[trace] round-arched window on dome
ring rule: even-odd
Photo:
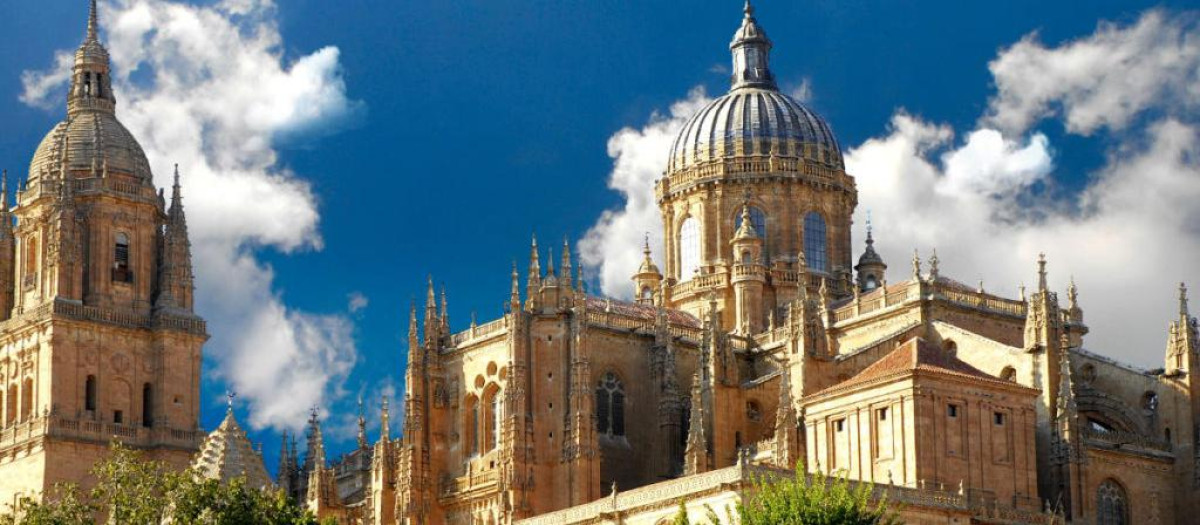
[[[821,272],[828,272],[828,255],[826,222],[822,215],[814,211],[807,214],[804,219],[804,252],[807,265],[809,269]]]
[[[691,280],[699,271],[701,258],[700,235],[700,228],[699,221],[693,217],[688,217],[683,222],[680,228],[679,241],[679,278],[681,282]]]

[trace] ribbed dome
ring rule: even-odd
[[[673,144],[668,165],[668,173],[711,162],[741,157],[768,156],[798,158],[836,169],[843,169],[843,160],[839,146],[828,124],[816,113],[779,90],[769,67],[769,53],[773,45],[754,17],[754,8],[747,2],[742,23],[730,45],[733,61],[732,87],[729,93],[711,102],[687,122]]]
[[[695,165],[741,156],[760,156],[797,157],[840,169],[844,166],[839,146],[829,126],[820,116],[790,97],[776,90],[755,88],[739,88],[713,101],[690,119],[685,125],[673,144],[667,171],[682,170]]]
[[[56,173],[65,161],[69,170],[73,173],[107,170],[109,174],[121,173],[132,176],[141,181],[150,182],[152,178],[150,167],[144,151],[129,131],[110,113],[102,111],[80,111],[54,127],[41,142],[34,155],[30,165],[29,178],[31,182],[38,180],[45,173]],[[66,147],[65,159],[63,151]]]

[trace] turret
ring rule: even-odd
[[[735,331],[743,334],[752,335],[761,332],[764,326],[763,317],[764,310],[763,291],[765,280],[765,268],[762,262],[762,239],[758,236],[753,223],[748,200],[743,204],[740,225],[730,242],[735,263],[733,267],[734,308],[736,320]]]
[[[866,247],[857,264],[854,268],[857,273],[858,286],[861,292],[870,292],[883,284],[885,280],[885,274],[887,266],[874,248],[872,226],[868,217]]]
[[[111,113],[115,112],[115,100],[111,86],[110,64],[109,55],[98,39],[98,18],[96,0],[91,0],[87,31],[84,41],[76,52],[72,73],[70,89],[68,93],[68,115],[73,116],[79,112],[93,110]]]
[[[662,274],[652,258],[647,234],[644,242],[643,251],[643,260],[637,272],[633,277],[635,297],[638,304],[655,305],[655,295],[658,291],[663,280]]]
[[[1200,357],[1200,341],[1197,337],[1197,319],[1189,315],[1187,289],[1185,283],[1180,283],[1178,290],[1178,318],[1170,323],[1165,359],[1165,373],[1169,376],[1193,375],[1200,370],[1197,366],[1197,361]]]

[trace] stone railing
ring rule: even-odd
[[[200,335],[206,335],[206,321],[194,315],[177,315],[165,312],[161,312],[150,315],[130,310],[97,307],[84,305],[78,302],[56,299],[24,310],[8,320],[0,322],[0,326],[9,326],[54,317],[66,319],[99,322],[137,329],[149,329],[162,328],[178,330]]]
[[[73,178],[71,190],[76,194],[88,194],[109,191],[126,195],[149,201],[156,201],[157,194],[152,186],[135,182],[130,182],[123,176]],[[56,179],[50,180],[39,180],[28,186],[18,192],[18,200],[23,200],[29,198],[39,198],[44,196],[57,197],[61,192],[61,183]]]
[[[100,443],[107,443],[115,439],[127,444],[141,446],[162,445],[187,449],[197,449],[204,438],[205,432],[157,427],[146,427],[136,424],[119,424],[93,420],[66,418],[54,415],[36,417],[0,430],[0,447],[23,442],[35,438],[47,436]]]
[[[1101,431],[1083,427],[1081,434],[1085,441],[1093,444],[1124,449],[1140,449],[1144,451],[1149,451],[1165,453],[1172,453],[1173,447],[1170,442],[1134,433],[1119,431]]]
[[[978,308],[987,311],[1023,317],[1026,315],[1026,307],[1023,301],[1006,299],[979,292],[969,292],[935,284],[932,291],[948,301],[960,305]]]
[[[586,313],[586,322],[592,325],[596,325],[605,327],[632,330],[645,328],[652,329],[653,325],[653,320],[649,320],[639,317],[624,315],[609,311],[598,311],[588,310]]]
[[[492,469],[484,471],[468,473],[467,475],[451,479],[445,480],[442,484],[440,492],[440,497],[444,498],[479,488],[495,485],[499,478],[499,469]]]
[[[763,465],[741,464],[721,469],[666,481],[614,494],[588,503],[518,521],[522,525],[540,525],[584,523],[620,523],[622,518],[644,509],[675,508],[681,500],[696,499],[715,492],[730,491],[740,493],[753,488],[755,480],[763,479],[768,481],[794,475],[791,471]],[[966,496],[953,492],[884,485],[875,485],[872,489],[872,501],[878,501],[883,497],[892,505],[954,511],[966,514],[970,511]],[[1005,513],[1027,515],[1015,509],[1003,509]],[[773,447],[768,440],[757,444],[762,447]],[[1049,523],[1035,517],[1028,523]],[[850,487],[853,491],[859,483],[850,481]],[[987,511],[997,513],[1002,512],[995,508]]]
[[[697,276],[687,281],[677,284],[672,287],[672,297],[680,297],[695,293],[702,292],[709,289],[723,287],[727,285],[728,274],[724,273],[714,273]]]
[[[1005,315],[1023,317],[1027,314],[1024,301],[1007,299],[984,293],[967,291],[938,282],[928,282],[924,284],[930,294],[940,299],[954,304]],[[882,291],[874,291],[866,297],[860,298],[857,302],[852,300],[834,310],[833,319],[835,323],[845,321],[886,308],[920,297],[921,287],[916,283],[908,281],[902,290],[890,290],[885,295]]]
[[[670,324],[668,329],[670,334],[675,337],[679,337],[697,343],[702,340],[704,330],[700,327],[693,327],[675,324]]]
[[[757,264],[737,264],[732,267],[732,283],[749,280],[754,280],[765,281],[767,271],[764,266]]]
[[[508,325],[507,316],[481,325],[473,326],[467,330],[454,334],[450,336],[449,347],[456,348],[469,341],[484,339],[499,335],[507,331]]]
[[[758,177],[775,172],[784,172],[801,175],[818,182],[852,188],[854,184],[849,176],[839,171],[796,157],[744,157],[698,164],[665,177],[656,189],[660,200],[666,194],[686,189],[690,186],[716,179],[734,179]]]

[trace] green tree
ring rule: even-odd
[[[308,512],[289,501],[282,491],[261,490],[247,485],[243,478],[225,484],[198,476],[192,471],[175,471],[158,462],[146,460],[138,452],[114,443],[108,457],[95,465],[92,471],[98,481],[95,488],[85,495],[73,485],[58,487],[55,494],[41,502],[26,498],[0,516],[0,525],[94,525],[96,516],[105,516],[108,523],[133,524],[159,524],[167,517],[175,525],[229,525],[250,523],[268,525],[318,525],[317,520]]]
[[[872,484],[859,481],[854,489],[844,474],[831,479],[819,472],[807,477],[802,466],[796,469],[794,475],[786,477],[760,477],[755,479],[753,493],[746,501],[736,504],[737,522],[743,525],[789,525],[793,524],[816,525],[891,525],[901,523],[897,513],[890,509],[885,496],[875,503],[871,502]],[[716,515],[710,510],[710,520]]]

